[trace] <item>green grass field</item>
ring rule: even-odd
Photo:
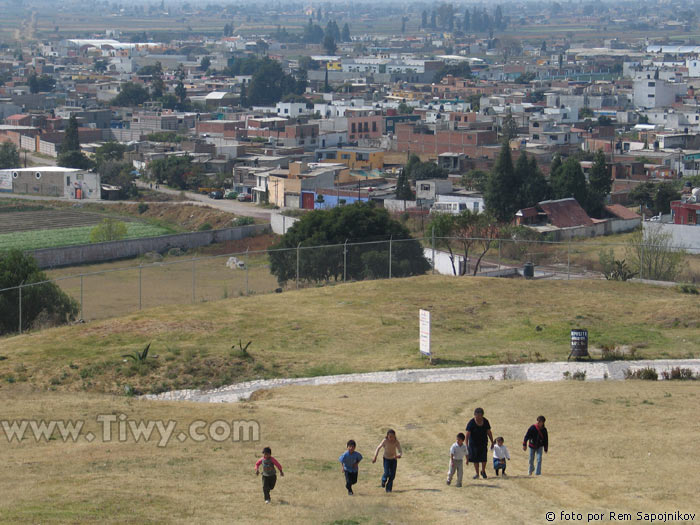
[[[82,227],[64,228],[48,230],[37,230],[11,233],[0,235],[0,252],[12,249],[27,250],[86,244],[90,244],[90,234],[94,226],[84,226]],[[127,232],[126,239],[130,239],[162,235],[170,233],[166,228],[144,223],[126,222]]]
[[[362,282],[247,297],[233,297],[211,302],[156,308],[113,319],[33,332],[1,340],[0,377],[5,384],[29,384],[41,388],[122,393],[127,385],[143,393],[195,387],[213,387],[258,378],[311,376],[427,367],[418,350],[418,309],[429,309],[432,314],[432,343],[437,366],[465,366],[542,361],[562,361],[568,356],[571,328],[588,328],[591,348],[626,346],[638,359],[700,357],[700,303],[696,296],[679,293],[676,289],[627,282],[589,281],[543,281],[425,276],[414,278]],[[123,360],[121,356],[150,344],[152,353],[160,356],[139,367]],[[252,341],[248,357],[231,348],[240,341]]]

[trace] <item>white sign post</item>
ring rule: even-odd
[[[420,353],[432,359],[430,344],[430,311],[421,309],[419,312],[419,331]]]

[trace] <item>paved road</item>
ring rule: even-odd
[[[690,368],[695,374],[700,373],[700,359],[686,359],[684,360],[664,360],[565,362],[539,363],[452,368],[412,369],[396,371],[353,374],[304,378],[260,380],[241,383],[210,390],[182,390],[141,397],[154,400],[207,402],[213,403],[234,402],[248,399],[252,393],[258,390],[276,388],[295,385],[307,386],[328,385],[343,383],[386,383],[409,382],[421,383],[436,382],[486,380],[502,380],[506,379],[541,382],[552,381],[561,381],[565,379],[564,373],[585,372],[585,380],[624,380],[626,371],[649,367],[654,368],[661,378],[661,373],[673,367]]]

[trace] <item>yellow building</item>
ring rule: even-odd
[[[328,163],[342,163],[352,170],[373,170],[371,169],[381,170],[384,165],[384,150],[365,148],[333,148],[316,151],[320,158],[321,162]]]

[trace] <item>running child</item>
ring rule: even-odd
[[[376,449],[372,463],[376,462],[379,451],[384,447],[383,460],[384,472],[382,477],[381,486],[386,489],[387,494],[392,492],[394,479],[396,474],[397,466],[397,460],[402,457],[402,451],[401,446],[396,437],[396,433],[393,429],[389,429],[385,437]]]
[[[276,459],[271,454],[271,447],[265,447],[262,451],[263,457],[258,460],[255,465],[256,476],[260,474],[260,467],[262,466],[262,476],[263,491],[266,505],[271,502],[270,491],[274,489],[277,480],[276,469],[280,471],[280,476],[284,476],[282,467]]]
[[[359,463],[363,458],[361,454],[355,450],[356,448],[356,442],[352,439],[347,442],[347,450],[339,457],[339,461],[341,462],[346,482],[346,488],[349,495],[353,495],[352,485],[357,483],[359,469],[358,467]]]

